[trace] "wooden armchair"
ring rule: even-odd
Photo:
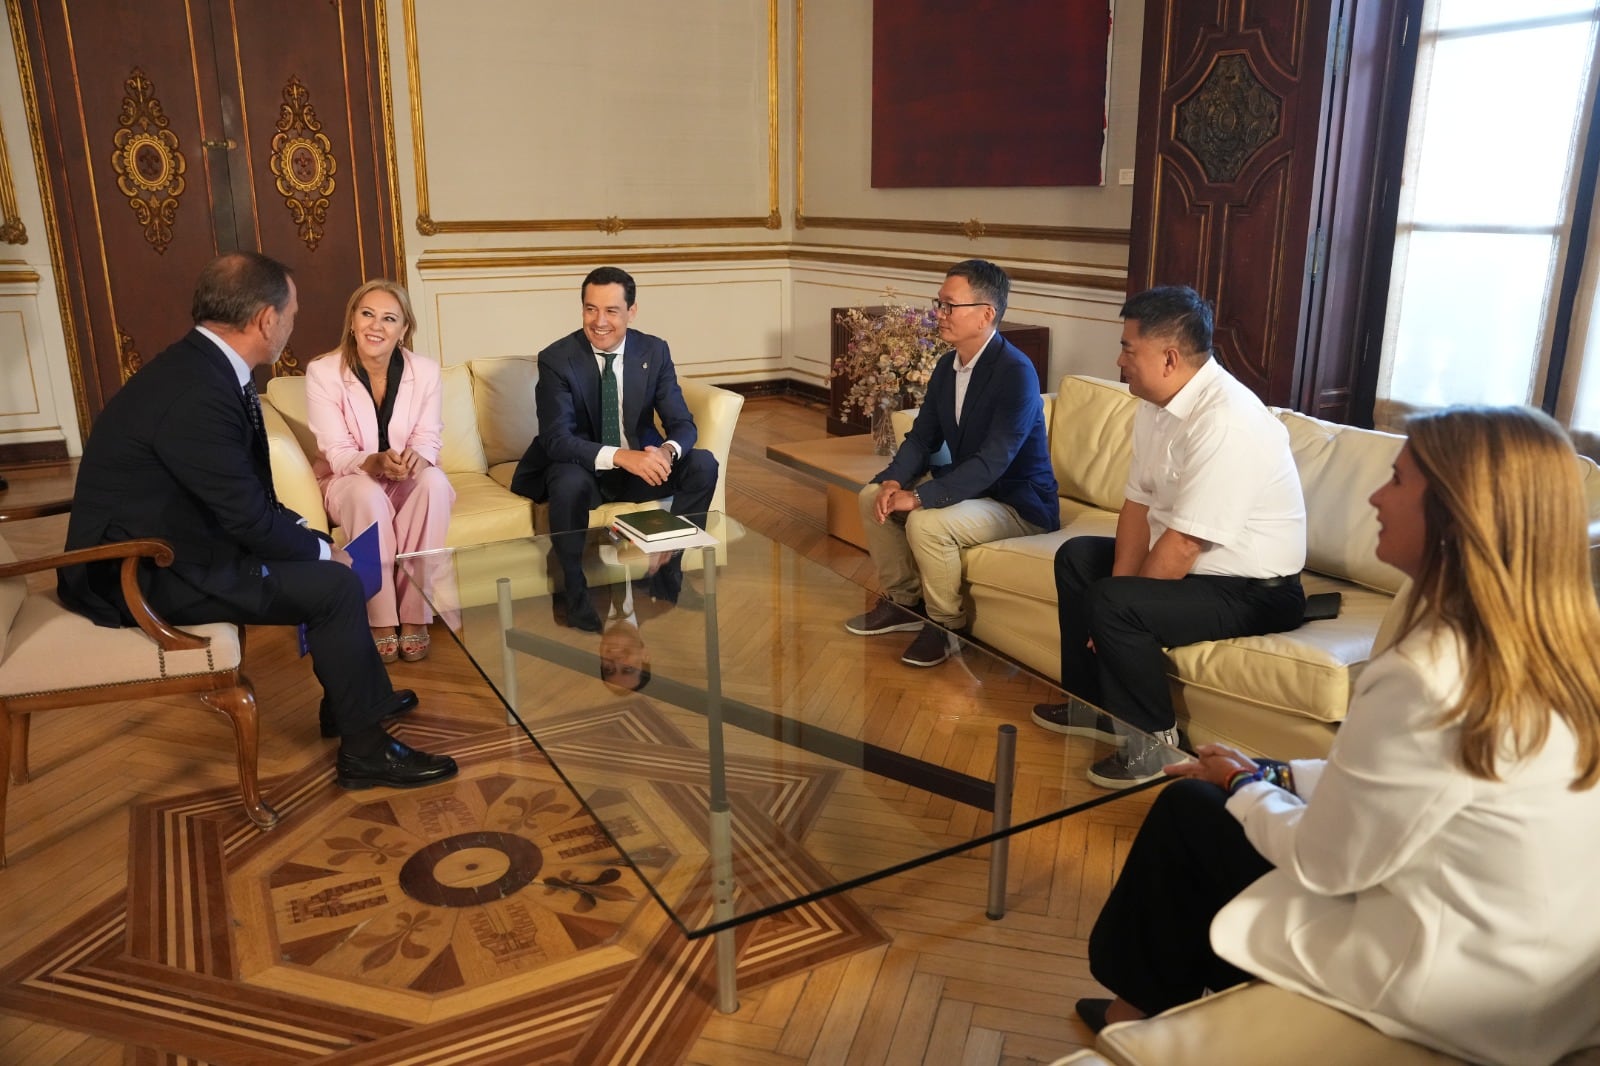
[[[198,693],[204,705],[228,717],[234,730],[241,793],[246,814],[261,829],[271,828],[279,817],[261,798],[257,778],[258,721],[253,689],[239,671],[242,655],[242,630],[228,622],[199,625],[188,631],[173,628],[150,608],[137,584],[138,559],[149,556],[161,567],[172,564],[172,549],[160,540],[134,540],[21,561],[0,537],[0,768],[9,764],[9,780],[21,784],[28,780],[27,747],[32,713],[176,693]],[[29,590],[25,575],[80,563],[121,558],[121,588],[138,625],[118,630],[99,626],[63,606],[54,591]],[[0,771],[0,868],[5,865],[4,835],[8,777]]]

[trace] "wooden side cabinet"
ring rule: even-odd
[[[1003,321],[1000,325],[1000,333],[1030,359],[1041,382],[1041,391],[1051,391],[1054,383],[1048,381],[1050,336],[1049,327]],[[871,432],[871,418],[854,407],[845,410],[845,401],[852,383],[847,377],[835,375],[830,377],[830,401],[826,427],[830,435],[848,435]],[[838,358],[845,352],[849,339],[849,332],[840,319],[847,308],[832,308],[831,315],[830,370]],[[880,315],[886,309],[880,305],[863,309],[870,315]]]

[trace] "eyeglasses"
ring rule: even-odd
[[[958,308],[980,306],[993,306],[988,302],[955,303],[944,301],[936,297],[930,302],[935,315],[942,314],[948,315]]]

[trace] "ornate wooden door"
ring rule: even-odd
[[[1186,282],[1217,303],[1216,353],[1226,367],[1271,404],[1297,406],[1296,374],[1303,309],[1308,299],[1309,263],[1324,131],[1324,94],[1329,69],[1333,0],[1151,0],[1146,9],[1129,289]]]
[[[112,0],[7,0],[26,37],[23,75],[37,100],[42,144],[50,175],[46,206],[83,429],[133,371],[187,330],[193,283],[202,264],[219,252],[239,248],[262,250],[294,268],[301,308],[294,336],[278,372],[298,372],[307,357],[337,345],[347,295],[367,277],[395,274],[398,252],[383,113],[383,0],[284,5],[274,0],[148,0],[134,8]]]

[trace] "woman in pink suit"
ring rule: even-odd
[[[455,492],[437,463],[442,437],[441,371],[437,363],[408,350],[416,322],[405,289],[393,281],[373,279],[359,288],[349,300],[342,347],[310,362],[306,375],[308,420],[319,447],[314,466],[329,517],[351,537],[377,522],[383,583],[367,606],[375,643],[385,662],[421,660],[428,653],[431,611],[422,594],[395,566],[396,553],[442,548]]]

